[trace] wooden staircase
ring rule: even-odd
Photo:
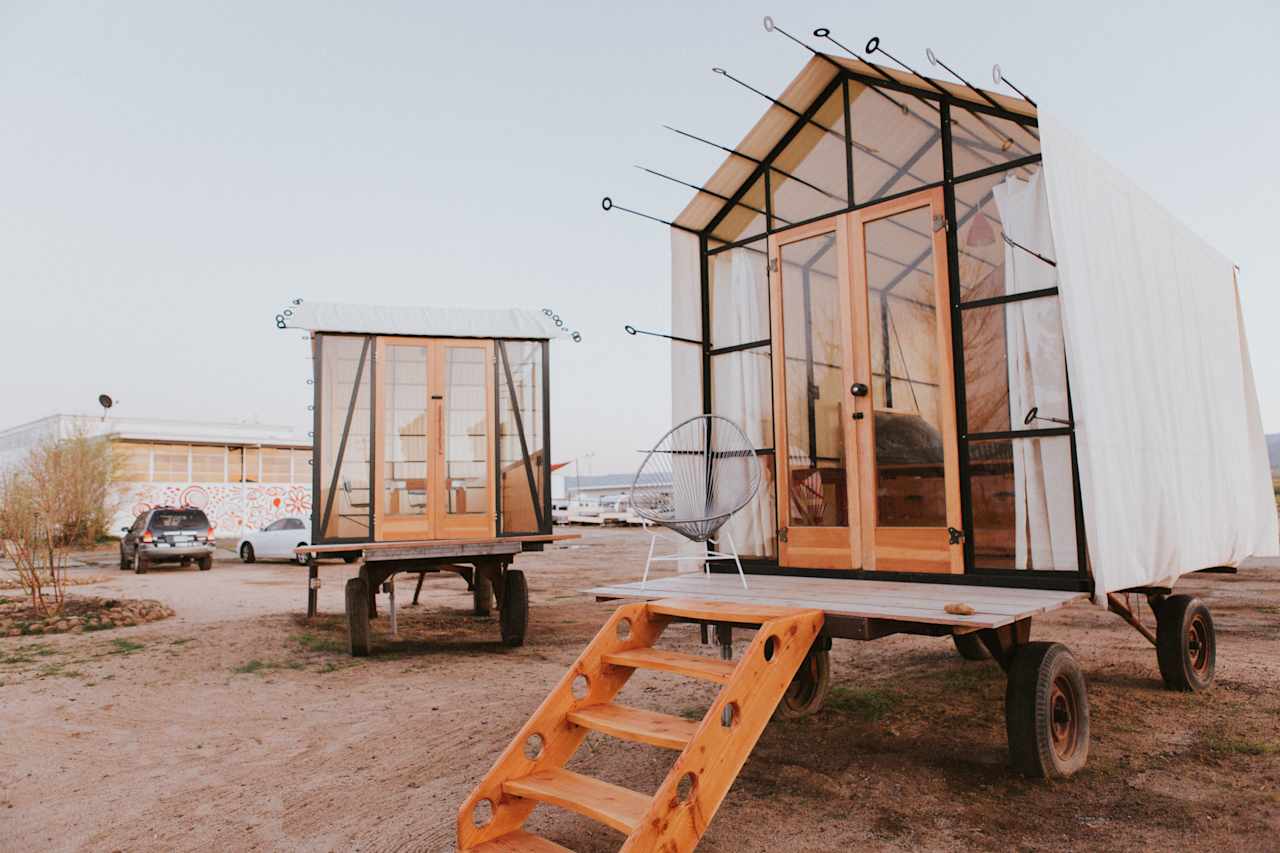
[[[823,626],[822,611],[687,600],[667,600],[620,606],[459,809],[458,850],[471,853],[566,853],[567,848],[520,829],[538,802],[574,811],[626,834],[621,850],[633,853],[693,851]],[[563,768],[590,731],[680,752],[657,792],[646,794],[579,774]],[[627,706],[614,700],[636,669],[658,670],[723,685],[701,722]],[[653,648],[668,625],[676,619],[759,627],[746,652],[735,662]]]

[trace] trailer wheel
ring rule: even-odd
[[[774,720],[795,720],[816,714],[821,710],[830,691],[830,658],[829,651],[821,649],[812,649],[805,658],[776,708],[773,716]]]
[[[1006,696],[1006,721],[1011,763],[1015,770],[1033,778],[1054,779],[1069,777],[1083,767],[1087,761],[1090,739],[1089,703],[1083,674],[1068,648],[1061,644],[1048,642],[1031,642],[1016,651],[1009,673]]]
[[[198,569],[201,571],[210,571],[213,565],[213,555],[207,555],[200,558],[198,562]]]
[[[1197,692],[1209,687],[1214,678],[1216,658],[1216,637],[1213,621],[1208,607],[1198,598],[1186,595],[1169,596],[1160,606],[1157,621],[1157,655],[1159,667],[1166,687],[1171,690]]]
[[[369,585],[364,577],[348,579],[345,588],[345,606],[348,622],[349,652],[354,658],[368,656],[370,652],[370,636]]]
[[[504,588],[500,608],[500,625],[502,641],[507,646],[518,647],[523,645],[527,628],[528,614],[528,596],[527,583],[523,572],[519,570],[509,569],[504,572],[503,584]]]
[[[135,551],[133,559],[133,569],[136,574],[143,574],[147,572],[148,565],[146,560],[142,556],[140,549],[136,550]]]
[[[971,661],[979,661],[988,659],[990,654],[979,638],[978,631],[966,634],[953,634],[952,637],[956,650],[963,659]]]
[[[476,572],[472,586],[473,602],[473,615],[482,617],[489,615],[493,604],[493,584],[489,577]]]

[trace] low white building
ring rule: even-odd
[[[155,506],[191,506],[204,510],[221,538],[235,536],[287,516],[311,519],[311,448],[309,440],[286,426],[151,418],[53,415],[0,431],[0,471],[21,463],[31,449],[43,440],[65,438],[77,433],[108,438],[118,459],[114,520],[108,531],[116,534],[139,514]]]

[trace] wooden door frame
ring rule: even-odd
[[[423,412],[430,425],[431,366],[434,339],[424,337],[380,336],[375,336],[374,363],[377,367],[372,385],[371,406],[373,410],[373,457],[374,461],[371,488],[375,537],[379,541],[387,541],[437,538],[433,506],[434,493],[430,481],[424,484],[427,492],[428,510],[424,515],[390,515],[384,509],[385,463],[385,414],[383,410],[386,373],[381,367],[387,363],[385,358],[387,346],[415,346],[425,348],[426,354],[427,378]],[[433,468],[428,458],[428,479]],[[428,434],[428,456],[432,439]]]
[[[936,347],[938,357],[939,401],[948,528],[963,530],[960,501],[957,416],[955,398],[948,258],[946,242],[947,222],[943,188],[937,187],[853,211],[848,215],[850,287],[852,294],[851,328],[864,329],[856,359],[866,384],[872,387],[869,323],[869,284],[866,264],[864,227],[869,223],[928,206],[932,217],[941,217],[944,226],[932,231]],[[855,412],[863,412],[863,419],[849,422],[857,433],[858,465],[861,493],[867,497],[867,505],[859,520],[863,569],[873,570],[888,562],[887,570],[897,570],[959,574],[964,572],[963,544],[950,544],[946,530],[921,527],[877,528],[874,391],[863,397],[852,399]],[[938,535],[943,536],[948,555],[945,565],[936,560]],[[910,568],[898,565],[896,561],[905,561]]]
[[[496,530],[496,487],[494,465],[496,430],[496,407],[494,377],[494,342],[486,339],[462,339],[379,335],[374,337],[374,365],[384,365],[386,346],[419,346],[426,350],[427,378],[423,412],[428,424],[427,447],[427,512],[422,515],[388,515],[383,506],[385,476],[384,371],[377,369],[372,387],[371,404],[373,411],[373,474],[370,485],[375,537],[379,541],[452,538],[457,534],[474,534],[483,537],[493,537]],[[457,515],[446,512],[445,476],[445,436],[443,431],[445,374],[445,349],[449,346],[483,349],[484,353],[486,416],[486,469],[489,484],[487,508],[481,513]],[[483,523],[474,523],[474,519],[483,516]],[[472,523],[458,523],[459,518]]]
[[[862,551],[862,532],[855,519],[861,516],[861,498],[855,453],[853,422],[847,401],[840,405],[842,437],[844,441],[846,494],[850,522],[847,526],[795,528],[790,522],[791,504],[791,472],[786,401],[786,353],[782,290],[782,268],[781,249],[785,245],[828,233],[835,234],[839,299],[838,322],[843,357],[842,386],[847,389],[852,382],[852,361],[855,349],[852,338],[850,301],[851,289],[848,237],[849,214],[839,214],[772,235],[768,239],[768,257],[775,274],[769,276],[770,315],[773,356],[772,362],[775,463],[775,493],[779,532],[778,565],[789,568],[844,569],[859,568],[858,556]],[[793,529],[811,542],[791,543]]]
[[[495,345],[492,339],[445,338],[434,341],[429,387],[431,414],[437,427],[437,437],[434,448],[435,464],[428,467],[432,474],[432,493],[437,499],[433,512],[432,528],[437,538],[492,537],[496,535],[496,491],[499,487],[496,464],[496,446]],[[480,513],[454,514],[447,512],[445,457],[447,436],[444,429],[445,390],[447,385],[446,366],[446,351],[449,347],[481,349],[483,353],[486,410],[485,461],[488,486],[486,508]]]

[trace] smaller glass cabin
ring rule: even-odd
[[[564,335],[549,317],[538,311],[371,306],[305,302],[295,308],[288,325],[311,331],[314,363],[313,538],[315,544],[474,539],[551,533],[549,387],[549,341]]]

